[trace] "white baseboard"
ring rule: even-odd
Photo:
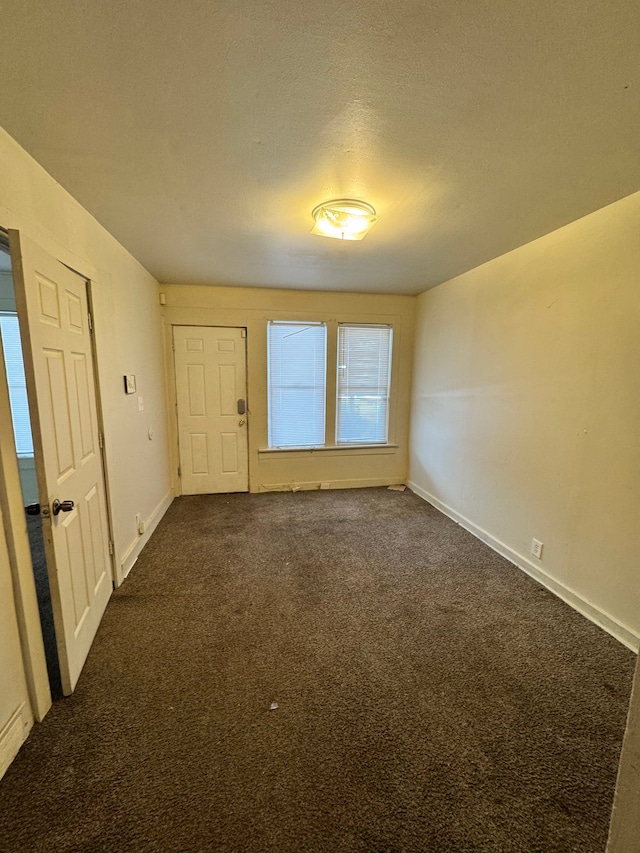
[[[404,482],[403,478],[397,479],[391,479],[387,478],[356,479],[346,480],[326,480],[327,484],[324,488],[333,489],[341,489],[360,488],[392,485],[397,483]],[[283,492],[294,492],[308,490],[319,490],[325,481],[310,481],[267,484],[258,484],[256,492],[272,492],[276,491]]]
[[[628,648],[637,653],[640,649],[640,637],[633,631],[620,623],[612,617],[551,576],[540,567],[531,562],[526,556],[515,551],[495,537],[469,520],[410,480],[406,483],[412,491],[479,539],[510,562],[530,576],[574,609],[604,630]]]
[[[129,573],[139,556],[141,552],[174,499],[173,491],[169,490],[151,514],[148,519],[145,519],[145,530],[144,534],[137,536],[130,544],[123,555],[120,560],[119,573],[120,576],[116,585],[119,586]]]
[[[0,780],[12,762],[26,739],[33,724],[32,720],[25,703],[22,703],[13,714],[0,732]]]

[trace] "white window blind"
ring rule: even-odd
[[[17,453],[19,457],[30,457],[34,455],[24,369],[18,319],[16,314],[0,313],[0,326],[9,391],[12,419]]]
[[[336,436],[337,443],[386,443],[388,439],[388,428],[392,339],[392,329],[388,327],[360,325],[338,325],[337,403]]]
[[[270,447],[299,447],[319,446],[325,444],[326,356],[326,325],[317,323],[287,323],[274,321],[268,324],[268,427]]]

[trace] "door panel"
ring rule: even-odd
[[[89,384],[90,376],[85,353],[77,353],[72,356],[73,367],[74,393],[72,397],[73,403],[77,408],[77,414],[80,427],[80,442],[81,464],[85,465],[91,462],[95,454],[94,436],[91,421],[91,396]]]
[[[207,434],[192,433],[190,437],[191,441],[191,473],[206,475],[209,473],[208,462]]]
[[[189,416],[206,416],[205,370],[203,364],[187,364],[188,380],[189,404]]]
[[[51,466],[51,473],[55,474],[56,481],[59,485],[67,475],[73,473],[74,465],[70,418],[64,361],[64,352],[42,349],[42,358],[44,359],[46,383],[43,388],[45,392],[43,415],[49,417],[50,428],[53,432],[53,443],[55,447],[55,455],[56,467]]]
[[[16,232],[9,232],[34,442],[40,501],[43,511],[43,526],[63,691],[68,695],[74,689],[112,590],[111,566],[108,551],[108,529],[103,468],[99,445],[92,343],[89,329],[86,281]],[[54,515],[51,511],[55,499],[73,501],[73,509]]]
[[[222,471],[226,473],[231,473],[238,470],[238,435],[233,431],[232,433],[221,433],[221,451]]]
[[[246,415],[240,416],[237,412],[238,399],[246,397],[246,354],[243,330],[239,328],[205,327],[175,327],[174,340],[182,494],[197,494],[248,491],[248,457]]]

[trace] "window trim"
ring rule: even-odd
[[[327,363],[328,359],[329,333],[327,321],[310,321],[278,320],[268,319],[267,324],[267,439],[269,449],[278,450],[313,448],[317,446],[325,446],[327,439],[327,419],[328,379]],[[278,326],[305,327],[309,328],[315,327],[324,329],[324,392],[322,413],[323,421],[324,445],[271,445],[272,425],[272,401],[271,386],[272,382],[271,365],[272,358],[271,343],[271,328]],[[304,331],[303,327],[300,332]]]
[[[264,447],[258,448],[258,454],[285,453],[296,453],[302,456],[310,455],[317,452],[335,452],[338,456],[346,451],[359,451],[358,455],[368,455],[371,451],[375,456],[377,451],[383,452],[395,452],[399,447],[398,443],[389,442],[384,444],[380,443],[362,444],[344,444],[320,445],[312,447],[307,446],[289,447]]]
[[[263,455],[286,453],[296,454],[301,458],[308,457],[318,452],[333,454],[339,456],[350,452],[356,455],[380,455],[396,453],[399,447],[395,440],[397,394],[396,361],[399,343],[398,330],[398,317],[388,313],[389,321],[380,323],[354,320],[318,319],[311,321],[266,317],[266,368],[267,421],[265,429],[267,444],[256,449],[258,454]],[[269,446],[270,422],[270,344],[269,329],[270,325],[320,325],[326,327],[325,370],[325,443],[321,445],[277,446]],[[386,442],[337,442],[338,382],[338,330],[340,326],[390,329],[391,334],[389,368],[389,388],[386,431],[387,437]]]
[[[359,329],[385,329],[389,331],[389,353],[386,402],[386,417],[384,427],[385,437],[383,441],[377,441],[365,442],[356,440],[352,441],[344,440],[338,441],[339,419],[339,373],[340,365],[336,362],[336,377],[335,400],[336,407],[335,418],[335,435],[336,445],[341,447],[362,445],[367,446],[383,446],[389,444],[389,438],[391,407],[392,370],[393,354],[393,324],[356,323],[350,322],[338,322],[336,333],[336,358],[339,354],[340,338],[340,328]]]

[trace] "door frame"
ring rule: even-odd
[[[0,430],[4,436],[10,436],[10,441],[0,441],[0,501],[3,511],[5,535],[9,552],[14,588],[14,599],[19,629],[25,674],[34,716],[38,722],[42,721],[52,704],[30,549],[24,521],[24,509],[21,493],[17,454],[15,448],[10,411],[3,406],[0,412]],[[96,393],[96,411],[99,431],[104,437],[104,422],[97,353],[93,289],[96,284],[96,270],[88,263],[68,253],[62,258],[58,249],[39,243],[53,258],[84,279],[93,326],[92,335],[93,370]],[[113,545],[112,515],[106,452],[103,440],[102,455],[102,475],[104,483],[111,580],[115,586],[115,560]],[[26,230],[18,227],[12,229],[0,225],[0,241],[8,248],[11,229],[30,237]],[[0,384],[6,386],[6,373],[3,361],[0,367],[2,379]],[[23,314],[16,309],[20,321]],[[34,444],[34,455],[39,453]]]
[[[4,359],[0,358],[0,505],[2,509],[3,530],[9,558],[9,567],[13,584],[13,595],[26,683],[33,716],[38,722],[42,721],[52,704],[51,691],[45,656],[42,628],[38,606],[30,546],[26,528],[17,454],[15,444]]]
[[[107,526],[109,561],[111,572],[111,577],[114,589],[118,588],[122,582],[118,574],[115,554],[110,479],[108,475],[108,458],[106,447],[101,385],[98,367],[98,356],[94,292],[96,285],[95,279],[82,275],[86,282],[87,303],[92,325],[90,338],[92,351],[95,394],[95,404],[99,435],[101,439],[100,446]],[[78,273],[75,269],[65,264],[71,271]]]
[[[246,386],[246,412],[250,414],[249,364],[248,359],[248,328],[246,323],[176,322],[165,322],[166,332],[166,357],[165,361],[169,403],[174,415],[169,418],[169,428],[170,440],[169,444],[171,475],[173,493],[177,496],[183,495],[180,468],[180,456],[178,414],[177,387],[174,346],[174,327],[215,328],[231,328],[244,330],[244,342]],[[247,493],[251,492],[251,472],[250,429],[247,430]]]
[[[45,656],[42,629],[38,606],[30,548],[25,521],[17,452],[16,452],[4,359],[0,357],[0,396],[2,400],[0,407],[0,503],[2,507],[3,524],[14,591],[14,605],[16,613],[24,670],[30,702],[34,717],[38,722],[42,721],[52,704],[50,685]],[[9,252],[9,234],[5,228],[0,227],[0,242]]]

